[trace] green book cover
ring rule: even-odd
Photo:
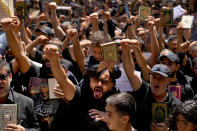
[[[118,57],[116,43],[114,42],[108,42],[110,43],[101,44],[102,54],[103,60],[106,61],[112,61],[116,63],[118,63]]]
[[[139,9],[139,19],[141,22],[145,22],[149,15],[150,17],[151,15],[151,8],[146,6],[140,6]]]
[[[168,113],[167,108],[168,110],[167,105],[167,103],[152,103],[152,121],[153,123],[157,123],[164,122],[166,120]]]
[[[165,25],[173,25],[173,9],[164,9],[163,12],[163,18],[164,18],[166,22],[165,21]]]
[[[16,13],[19,19],[21,20],[24,19],[22,20],[27,21],[28,17],[28,6],[26,1],[21,0],[17,0],[16,3]]]

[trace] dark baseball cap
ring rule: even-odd
[[[151,69],[151,70],[150,74],[155,73],[157,73],[165,77],[170,77],[171,76],[170,69],[165,65],[161,64],[158,64],[154,65]]]
[[[101,72],[97,72],[98,68],[99,65],[97,64],[89,67],[88,68],[85,73],[88,77],[94,77],[98,78],[100,76]]]
[[[41,31],[49,36],[53,36],[54,35],[53,31],[50,27],[46,26],[44,26],[40,28],[40,32]]]
[[[165,54],[159,56],[159,58],[160,62],[162,59],[166,57],[167,58],[171,61],[174,62],[176,62],[178,65],[179,61],[179,57],[176,55],[178,54],[176,54],[172,52],[173,53],[169,53]]]

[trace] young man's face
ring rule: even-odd
[[[167,58],[165,57],[161,59],[160,63],[165,65],[168,66],[169,70],[170,69],[171,74],[175,74],[178,70],[179,69],[179,65],[178,65],[174,62],[171,61]]]
[[[195,131],[195,128],[197,128],[197,125],[193,124],[193,123],[188,121],[184,118],[182,114],[179,114],[177,117],[176,123],[177,127],[178,130],[176,131]]]
[[[115,130],[118,131],[123,123],[122,123],[121,119],[123,118],[119,115],[121,114],[118,114],[115,107],[108,104],[107,104],[105,108],[106,112],[105,117],[104,115],[104,120],[110,130],[115,131]]]
[[[9,85],[11,81],[11,74],[8,74],[6,68],[2,68],[1,70],[0,68],[0,98],[4,97],[8,94],[9,90]]]
[[[113,86],[112,80],[111,80],[109,71],[107,70],[102,73],[101,74],[99,78],[91,77],[90,78],[90,87],[93,92],[93,94],[94,98],[99,99],[101,99],[106,93],[110,92]]]
[[[159,97],[163,96],[166,92],[166,89],[170,81],[170,79],[161,75],[157,73],[152,73],[150,77],[151,90],[153,95]]]
[[[102,55],[101,48],[97,46],[93,46],[92,49],[92,53],[94,57],[97,61],[102,61]]]

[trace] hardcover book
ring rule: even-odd
[[[193,25],[194,17],[195,16],[182,16],[181,24],[182,23],[183,24],[183,28],[186,29],[191,29]]]
[[[58,84],[55,78],[46,79],[42,78],[32,77],[29,84],[29,93],[31,96],[32,97],[38,96],[38,94],[41,98],[46,100],[47,99],[57,99],[58,97],[54,95],[53,91],[53,87],[54,89]]]
[[[22,0],[17,0],[16,3],[16,13],[19,19],[21,20],[24,19],[22,20],[27,21],[28,17],[28,6],[26,1]]]
[[[34,19],[36,19],[38,16],[40,12],[40,10],[30,9],[30,11],[29,18]]]
[[[172,25],[173,25],[173,9],[164,9],[163,12],[163,17],[165,20],[165,25],[169,26]]]
[[[164,122],[166,120],[168,113],[167,107],[167,103],[152,103],[152,121],[153,123],[157,123]]]
[[[14,16],[14,11],[13,0],[0,0],[0,19],[2,18],[11,17],[9,16]]]
[[[151,8],[146,6],[140,6],[139,9],[139,19],[141,22],[145,22],[149,15],[150,17],[151,15]]]
[[[5,128],[7,124],[17,124],[17,104],[0,104],[0,131],[4,131],[4,127]]]
[[[114,61],[112,62],[118,63],[118,57],[116,43],[114,42],[108,42],[110,43],[101,44],[102,56],[104,61]]]
[[[181,100],[181,93],[182,89],[181,91],[182,87],[181,85],[169,85],[168,88],[171,94],[175,96],[177,99]]]

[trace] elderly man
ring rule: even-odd
[[[168,85],[170,82],[170,71],[168,67],[162,64],[158,64],[152,67],[150,74],[150,85],[144,81],[136,74],[135,69],[134,63],[131,57],[130,50],[131,47],[132,49],[134,45],[135,46],[138,41],[133,39],[134,40],[125,39],[120,42],[123,52],[123,64],[125,71],[133,89],[134,93],[134,97],[136,101],[137,105],[137,112],[135,122],[136,120],[136,125],[134,126],[137,130],[142,131],[148,131],[150,130],[155,131],[159,131],[167,127],[162,123],[151,123],[152,121],[152,103],[158,102],[161,103],[168,103],[168,112],[171,112],[173,108],[174,107],[178,104],[180,104],[180,101],[170,94],[166,89]]]

